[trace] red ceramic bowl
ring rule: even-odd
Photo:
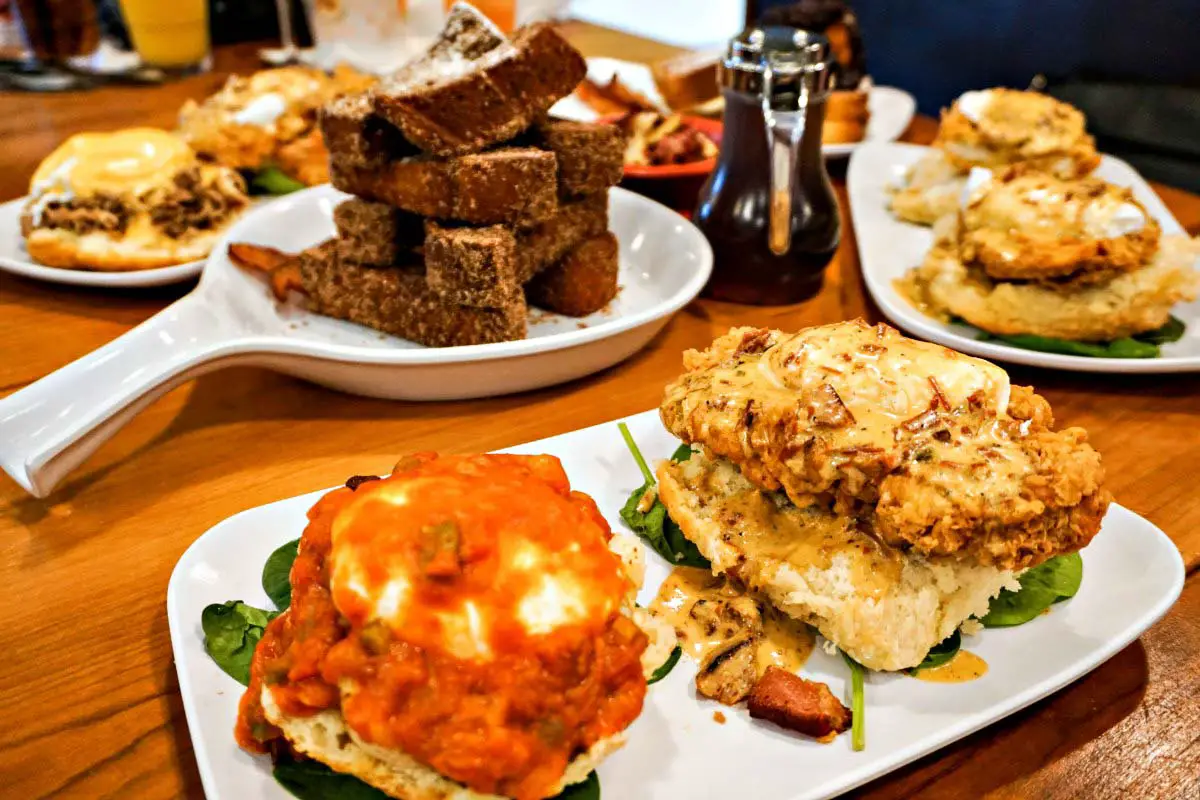
[[[689,216],[696,204],[700,191],[716,164],[716,157],[683,164],[655,166],[625,166],[621,186],[649,197]],[[721,120],[685,115],[683,119],[684,123],[702,132],[720,146],[723,128]],[[599,121],[613,123],[623,115],[607,115]]]

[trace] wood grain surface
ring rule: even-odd
[[[700,300],[686,308],[645,351],[606,372],[557,388],[483,401],[413,404],[360,399],[258,369],[230,369],[179,388],[138,416],[47,500],[35,500],[0,475],[0,763],[0,797],[168,798],[203,797],[176,683],[164,605],[168,576],[183,550],[210,526],[246,508],[338,483],[351,474],[385,472],[402,451],[478,452],[564,432],[656,406],[663,385],[678,373],[682,349],[702,346],[731,325],[767,325],[788,329],[860,316],[882,319],[865,296],[849,225],[820,296],[798,306],[755,308]],[[1164,798],[1200,796],[1200,494],[1200,377],[1078,375],[1014,368],[1014,381],[1033,384],[1051,400],[1060,423],[1085,426],[1104,457],[1116,499],[1165,529],[1183,552],[1189,575],[1182,599],[1159,624],[1092,674],[1028,709],[859,790],[868,798]],[[186,291],[187,286],[121,294],[44,285],[0,273],[0,394],[11,392],[118,336]],[[137,124],[171,125],[181,100],[216,88],[222,77],[217,73],[154,89],[117,88],[65,96],[0,95],[0,188],[5,199],[21,195],[38,160],[72,132]],[[587,26],[571,25],[568,32],[586,53],[646,60],[664,55],[670,48]],[[1200,197],[1156,186],[1188,231],[1200,233]],[[220,51],[217,70],[253,69],[253,46]],[[906,139],[928,142],[934,122],[918,119]],[[845,214],[844,187],[834,171]]]

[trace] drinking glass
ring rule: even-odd
[[[135,49],[145,65],[155,67],[174,74],[188,74],[207,70],[211,64],[207,0],[120,0],[121,9]]]

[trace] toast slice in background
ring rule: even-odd
[[[469,54],[480,51],[455,37],[448,26],[442,37],[426,56],[408,65],[383,82],[372,93],[376,113],[398,128],[408,140],[427,153],[444,157],[476,152],[516,137],[560,99],[570,93],[586,75],[585,59],[547,23],[538,23],[518,29],[510,40],[474,56]]]
[[[585,316],[600,310],[614,298],[618,291],[618,242],[611,232],[605,232],[587,239],[572,250],[557,263],[542,271],[529,282],[526,288],[527,299],[531,304],[553,312],[570,316]]]
[[[527,309],[524,298],[519,293],[510,304],[501,308],[474,308],[448,302],[430,289],[419,263],[386,268],[366,267],[341,261],[332,239],[302,253],[300,260],[301,281],[308,298],[309,308],[316,313],[349,321],[422,344],[437,347],[469,345],[523,339],[527,330]]]
[[[422,156],[392,162],[381,168],[367,168],[347,163],[335,152],[331,159],[331,181],[335,188],[366,199],[387,204],[415,214],[442,219],[451,219],[478,224],[531,223],[547,218],[557,210],[557,162],[553,153],[532,148],[513,147],[441,160]]]

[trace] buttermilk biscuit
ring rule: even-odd
[[[933,225],[939,218],[957,213],[961,193],[965,185],[966,175],[959,172],[940,150],[933,150],[914,164],[909,170],[901,185],[890,188],[890,208],[899,219],[923,225]]]
[[[952,634],[965,619],[986,615],[990,600],[1004,588],[1018,588],[1012,571],[954,557],[928,558],[906,555],[856,528],[853,519],[816,506],[796,507],[781,493],[766,493],[750,482],[727,459],[712,460],[699,451],[682,463],[665,462],[658,470],[659,494],[671,517],[712,564],[714,572],[726,573],[771,601],[781,612],[812,625],[858,662],[871,669],[896,670],[919,665],[931,648]],[[771,543],[771,532],[788,537],[795,545],[790,550]]]

